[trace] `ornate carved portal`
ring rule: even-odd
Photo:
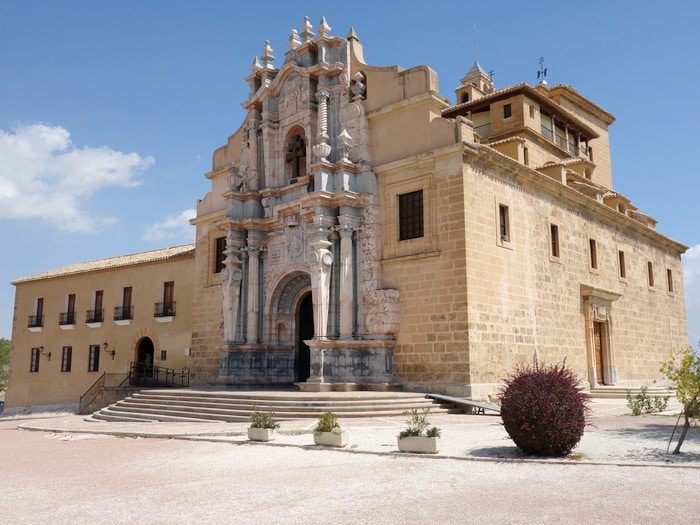
[[[615,385],[618,380],[618,372],[615,362],[612,333],[613,333],[612,303],[621,296],[616,293],[588,286],[583,284],[581,288],[584,310],[584,314],[587,348],[589,379],[592,388],[604,385]]]

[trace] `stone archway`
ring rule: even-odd
[[[135,347],[134,361],[137,363],[143,364],[147,366],[153,366],[155,357],[155,347],[153,341],[148,337],[141,337],[138,341]]]
[[[313,310],[311,294],[311,279],[308,273],[298,270],[287,275],[279,281],[272,295],[269,305],[267,325],[271,331],[270,341],[280,349],[287,349],[294,353],[294,374],[298,381],[305,381],[309,376],[310,350],[303,340],[313,338]]]

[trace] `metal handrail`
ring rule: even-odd
[[[84,394],[80,397],[79,408],[79,413],[83,411],[83,409],[97,397],[104,387],[106,372],[103,373]],[[85,403],[84,400],[92,394],[93,389],[97,390],[91,398],[89,402]]]
[[[35,328],[42,327],[43,325],[43,315],[33,315],[28,317],[28,327],[31,328]]]
[[[127,306],[115,307],[114,312],[114,321],[127,320],[133,320],[134,309],[132,305]]]
[[[168,317],[176,315],[176,302],[174,301],[155,303],[154,308],[154,317]]]
[[[104,321],[104,309],[98,310],[87,310],[86,315],[86,323],[98,323]]]
[[[71,325],[75,324],[75,312],[69,312],[63,312],[59,314],[59,325]]]
[[[129,384],[133,386],[152,386],[175,387],[185,388],[189,387],[190,377],[190,373],[188,370],[182,371],[177,371],[173,369],[148,364],[141,362],[131,362],[129,372]]]

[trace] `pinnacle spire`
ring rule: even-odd
[[[302,25],[302,31],[301,35],[304,43],[310,42],[315,36],[312,30],[312,25],[310,21],[308,16],[305,16]]]
[[[347,35],[346,39],[349,40],[354,40],[352,39],[359,41],[359,38],[353,26],[351,26]]]
[[[331,29],[324,16],[323,15],[316,29],[321,37],[328,37],[330,33]]]

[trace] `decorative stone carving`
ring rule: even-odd
[[[309,257],[309,263],[312,287],[312,297],[314,317],[314,325],[316,338],[327,339],[327,333],[329,306],[331,269],[333,258],[329,248],[332,244],[328,239],[329,230],[319,225],[314,234],[314,239],[311,243],[312,252]]]
[[[305,43],[310,42],[315,36],[312,30],[312,24],[310,21],[308,16],[305,16],[302,25],[302,37]]]
[[[290,51],[291,50],[295,50],[301,46],[302,44],[297,31],[296,29],[292,29],[288,41]]]
[[[224,262],[225,268],[221,271],[223,308],[224,342],[231,343],[235,341],[236,329],[240,304],[240,297],[242,276],[239,245],[241,241],[235,237],[233,231],[229,230],[226,237],[226,248],[224,252],[225,256]]]
[[[358,71],[353,75],[352,80],[351,90],[354,96],[352,100],[356,102],[365,98],[366,90],[366,86],[364,82],[364,75]]]
[[[367,292],[364,295],[367,308],[365,315],[365,325],[367,332],[375,334],[396,334],[399,328],[400,303],[399,302],[399,291],[395,289],[380,289]]]
[[[591,320],[598,322],[606,322],[609,318],[609,307],[597,304],[591,304]]]
[[[240,172],[239,167],[233,166],[229,169],[228,182],[230,191],[236,193],[240,192],[243,190],[245,178]]]
[[[327,22],[325,18],[325,16],[322,16],[321,20],[316,28],[318,32],[320,37],[327,38],[330,34],[331,28]]]
[[[246,340],[247,344],[258,344],[258,339],[259,311],[260,310],[259,299],[259,256],[263,247],[253,243],[249,240],[248,245],[246,250],[248,254],[248,286],[247,323]]]
[[[354,289],[354,264],[352,247],[353,223],[352,219],[347,216],[342,216],[338,218],[340,223],[337,228],[341,238],[340,245],[340,295],[339,299],[340,319],[340,337],[343,339],[350,339],[353,334]]]
[[[329,95],[328,91],[319,91],[316,95],[318,103],[318,133],[316,137],[316,142],[313,149],[314,154],[320,162],[327,162],[327,157],[331,151],[331,147],[329,143],[329,137],[327,131],[328,122],[327,107]]]
[[[304,249],[304,237],[303,226],[296,224],[292,225],[288,224],[286,229],[287,259],[289,263],[298,263],[303,259]]]
[[[339,161],[344,162],[349,162],[349,156],[352,146],[352,139],[346,129],[343,129],[341,133],[337,136],[337,145],[339,156],[340,156]]]

